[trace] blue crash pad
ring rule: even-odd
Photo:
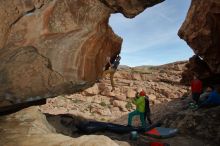
[[[164,138],[168,138],[173,137],[178,133],[178,129],[172,128],[157,127],[154,128],[144,133],[147,134],[145,135],[156,138],[162,138],[160,139]]]

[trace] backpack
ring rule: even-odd
[[[149,97],[147,96],[145,96],[145,110],[144,114],[145,120],[148,113],[150,113],[150,108],[149,103],[150,105],[149,101]]]

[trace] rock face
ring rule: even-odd
[[[107,56],[113,56],[119,53],[121,48],[122,39],[116,35],[114,33],[108,24],[108,20],[111,13],[121,12],[128,17],[133,17],[143,11],[145,8],[163,1],[164,0],[152,0],[147,2],[143,1],[101,0],[12,0],[2,0],[0,6],[0,69],[0,92],[1,102],[15,103],[24,102],[30,97],[34,100],[36,96],[47,97],[52,97],[58,94],[69,92],[73,92],[87,87],[91,85],[101,73]]]
[[[211,76],[213,76],[213,74],[207,64],[197,56],[195,55],[189,59],[189,63],[185,65],[187,69],[183,72],[181,82],[182,83],[190,85],[191,80],[192,80],[194,75],[198,76],[199,78],[203,80],[210,77]]]
[[[171,127],[178,128],[181,134],[186,134],[190,136],[194,136],[199,137],[203,139],[213,143],[212,145],[219,145],[220,143],[220,131],[219,133],[220,127],[219,119],[220,113],[220,107],[214,107],[216,108],[202,109],[197,110],[199,111],[194,111],[188,110],[180,112],[177,114],[173,114],[166,117],[166,120],[164,120],[164,124],[169,127]]]
[[[72,146],[92,146],[90,145],[101,146],[105,145],[108,146],[119,146],[119,145],[109,138],[105,136],[100,135],[100,136],[91,135],[87,136],[82,136],[78,138],[73,138],[59,134],[57,134],[55,130],[47,121],[44,115],[39,111],[37,107],[32,107],[23,110],[17,113],[7,116],[2,116],[0,119],[0,136],[1,134],[0,141],[0,145],[5,146],[37,146],[41,145],[48,146],[61,146],[65,145]]]
[[[187,17],[185,21],[181,27],[178,34],[180,38],[184,39],[193,50],[196,55],[199,55],[208,66],[211,72],[212,73],[208,75],[211,76],[214,74],[220,74],[220,58],[219,60],[220,53],[219,49],[220,45],[220,12],[220,4],[218,0],[192,0],[192,1]],[[198,67],[190,67],[193,68],[199,68],[198,63],[197,65]],[[196,73],[196,70],[192,70],[195,71]]]

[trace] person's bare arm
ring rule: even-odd
[[[107,57],[106,60],[107,62],[110,66],[111,68],[112,65],[110,61],[110,57]]]

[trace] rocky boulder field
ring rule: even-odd
[[[93,87],[89,88],[85,91],[70,95],[63,95],[51,99],[47,99],[47,104],[40,107],[40,110],[47,115],[47,119],[51,125],[53,125],[58,132],[73,137],[78,137],[82,135],[77,133],[77,129],[72,127],[76,124],[84,121],[91,120],[109,122],[126,125],[127,123],[128,113],[134,110],[135,108],[131,101],[134,98],[137,91],[144,90],[149,97],[152,114],[152,119],[154,123],[159,121],[163,122],[163,127],[167,127],[178,128],[180,132],[179,132],[178,136],[170,139],[160,140],[142,136],[135,142],[129,141],[129,134],[120,135],[113,133],[106,132],[96,133],[95,134],[108,136],[122,145],[145,145],[150,141],[159,141],[168,143],[172,145],[187,146],[201,145],[209,146],[219,144],[219,133],[218,127],[220,127],[219,122],[218,124],[219,107],[212,109],[200,109],[196,111],[187,108],[189,103],[191,101],[190,90],[189,86],[180,85],[181,76],[182,72],[186,69],[185,66],[187,62],[182,62],[177,62],[159,66],[144,66],[136,67],[120,66],[119,70],[116,72],[115,77],[116,90],[111,92],[112,87],[110,83],[109,76],[106,76],[104,80],[93,85]],[[139,126],[140,122],[138,116],[133,119],[134,126]],[[128,143],[119,143],[122,141],[126,141]],[[207,117],[207,113],[212,114]],[[212,142],[208,140],[212,138]]]
[[[142,90],[146,91],[146,92],[149,97],[152,108],[156,107],[161,104],[167,104],[172,101],[178,100],[189,92],[189,87],[178,84],[181,78],[181,74],[185,66],[186,62],[177,62],[169,64],[160,66],[143,66],[131,68],[132,67],[121,66],[116,73],[114,78],[116,86],[116,90],[111,92],[112,87],[110,83],[109,76],[106,76],[104,80],[99,83],[94,84],[93,87],[89,88],[85,91],[70,95],[63,95],[47,100],[47,104],[42,106],[41,107],[42,112],[52,114],[71,114],[81,116],[88,119],[93,119],[101,121],[117,121],[121,117],[127,114],[135,109],[135,105],[133,105],[131,101],[135,96],[136,92]],[[160,116],[158,116],[159,112],[156,108],[152,114],[154,118],[163,118]]]

